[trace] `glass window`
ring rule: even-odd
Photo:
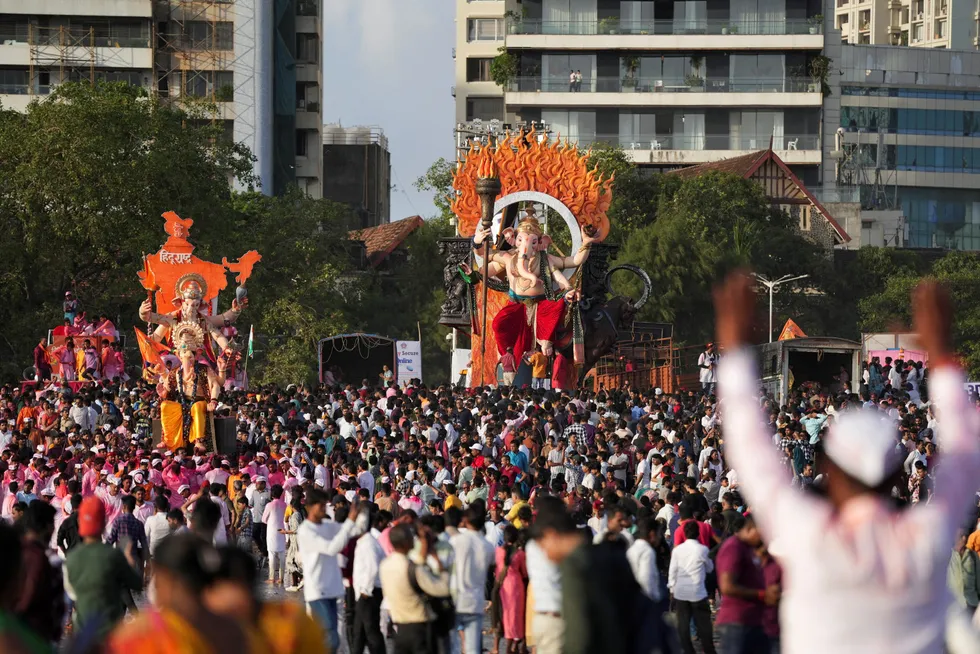
[[[491,81],[490,74],[490,65],[493,60],[492,58],[467,58],[467,82],[487,81]]]
[[[482,98],[476,97],[467,98],[466,115],[466,120],[469,121],[478,118],[485,121],[496,119],[503,120],[504,116],[504,101],[503,97]]]
[[[473,18],[468,20],[468,41],[495,40],[503,40],[504,36],[503,19],[495,18]]]

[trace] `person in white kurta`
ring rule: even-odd
[[[748,277],[735,274],[715,294],[718,336],[725,354],[719,368],[719,393],[723,407],[726,457],[740,472],[741,485],[760,530],[768,541],[778,541],[786,583],[780,607],[781,647],[786,654],[841,652],[887,652],[891,654],[939,654],[943,652],[947,608],[951,601],[945,573],[955,529],[967,514],[980,469],[980,416],[968,402],[962,374],[950,351],[951,310],[947,294],[934,281],[921,284],[912,301],[916,330],[931,359],[930,395],[939,419],[941,469],[931,501],[903,509],[896,508],[888,494],[901,473],[902,457],[896,453],[897,433],[892,423],[869,411],[846,412],[829,430],[819,466],[827,477],[825,496],[791,490],[791,474],[772,445],[755,396],[760,380],[753,355],[745,346],[751,337],[755,292]]]
[[[286,542],[284,519],[287,504],[282,500],[283,490],[281,486],[275,485],[271,493],[272,499],[266,504],[263,514],[262,521],[266,526],[266,543],[269,560],[269,582],[284,584]]]

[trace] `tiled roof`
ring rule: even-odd
[[[759,151],[743,155],[713,162],[706,163],[670,171],[667,174],[688,178],[696,177],[711,171],[715,171],[733,173],[746,179],[762,165],[771,151]]]
[[[414,216],[374,227],[349,231],[349,239],[364,242],[367,257],[371,267],[376,267],[380,264],[413,232],[423,224],[423,219],[419,216]]]
[[[716,171],[733,173],[747,179],[751,177],[765,162],[772,160],[797,186],[817,210],[824,216],[835,231],[841,243],[849,242],[851,238],[825,207],[819,202],[790,169],[772,150],[768,149],[714,162],[710,162],[689,167],[670,171],[666,173],[686,178],[696,177],[711,171]]]

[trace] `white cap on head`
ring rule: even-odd
[[[178,491],[176,492],[180,493],[184,491],[185,490],[190,490],[190,486],[185,484],[178,486]]]
[[[479,452],[483,450],[483,445],[479,443],[475,443],[469,447],[473,451],[477,451]]]
[[[875,411],[858,410],[841,414],[837,421],[829,430],[824,445],[824,454],[844,472],[856,480],[869,487],[878,486],[900,467],[903,460],[896,447],[898,436],[894,424],[884,416]]]

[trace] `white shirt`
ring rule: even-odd
[[[656,517],[658,519],[664,519],[667,525],[666,533],[665,534],[668,538],[671,537],[679,522],[679,516],[675,510],[674,506],[670,504],[666,504],[658,513]]]
[[[163,539],[170,534],[170,527],[167,521],[166,512],[158,512],[146,520],[145,526],[145,530],[149,545],[149,552],[152,557],[158,546]]]
[[[345,521],[342,525],[327,519],[318,524],[308,520],[302,522],[297,533],[298,546],[303,568],[304,588],[304,600],[308,603],[322,599],[336,599],[344,596],[345,592],[338,556],[351,538],[361,533],[357,524],[351,520]]]
[[[716,367],[718,360],[718,355],[709,353],[706,351],[700,355],[698,360],[699,372],[699,379],[700,383],[712,383],[716,382]]]
[[[619,454],[613,454],[610,456],[608,461],[609,465],[621,465],[628,462],[629,458],[624,452]],[[627,477],[627,468],[614,470],[613,473],[615,478],[620,480],[625,481]]]
[[[674,548],[671,554],[667,585],[677,600],[692,602],[700,601],[707,598],[707,592],[705,586],[705,576],[714,569],[714,565],[709,556],[709,549],[696,539],[689,539]]]
[[[454,559],[450,579],[450,589],[455,602],[457,613],[468,614],[483,614],[485,603],[484,596],[488,569],[494,562],[494,548],[482,534],[466,529],[460,529],[458,533],[449,538],[449,542],[453,549]]]
[[[660,576],[656,562],[656,556],[652,547],[647,541],[638,539],[627,549],[627,557],[635,578],[645,594],[654,601],[660,601]]]
[[[650,464],[648,460],[644,458],[639,461],[636,471],[636,477],[639,487],[648,487],[650,483]]]
[[[885,652],[892,654],[938,654],[943,651],[946,611],[949,601],[945,571],[953,541],[953,530],[965,515],[976,486],[976,471],[980,464],[980,443],[975,436],[980,430],[980,416],[968,404],[962,372],[946,366],[934,369],[929,391],[942,422],[944,464],[932,500],[898,512],[883,499],[866,496],[855,498],[837,510],[817,496],[790,491],[792,473],[780,462],[781,454],[769,447],[760,412],[752,397],[757,378],[753,356],[744,350],[725,357],[720,370],[720,393],[725,400],[726,454],[734,466],[744,474],[742,488],[765,540],[780,542],[785,583],[780,610],[781,643],[786,652]]]
[[[533,610],[538,613],[560,613],[562,607],[561,586],[561,578],[558,566],[547,557],[535,540],[529,540],[525,547],[526,567],[529,579],[534,589],[533,597],[534,603]]]
[[[380,533],[377,529],[372,528],[370,532],[360,537],[355,547],[353,567],[352,583],[356,598],[363,596],[370,596],[375,589],[380,589],[379,566],[385,555],[383,550],[378,540]]]

